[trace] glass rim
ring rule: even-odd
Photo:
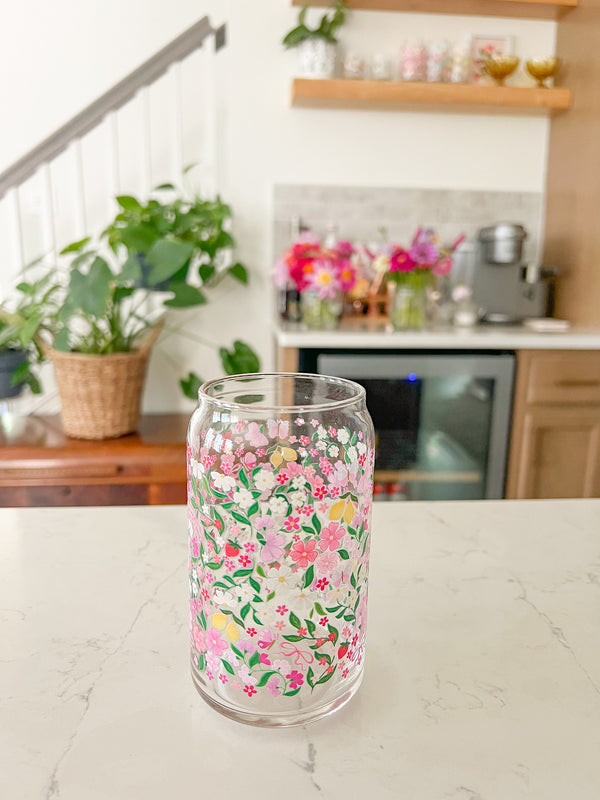
[[[354,381],[345,378],[315,373],[285,372],[261,372],[257,373],[241,373],[210,380],[203,383],[198,390],[198,401],[207,401],[218,407],[231,410],[256,411],[271,411],[296,413],[337,409],[347,407],[365,399],[366,395],[365,388]],[[311,379],[319,383],[327,383],[346,387],[352,390],[355,394],[350,397],[338,400],[332,400],[327,402],[300,404],[249,404],[219,399],[209,394],[208,390],[216,384],[221,384],[236,380],[263,379],[266,378],[298,378]]]

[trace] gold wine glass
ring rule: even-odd
[[[485,61],[483,65],[483,70],[491,77],[495,80],[498,85],[503,85],[506,78],[510,76],[517,68],[520,62],[519,57],[512,55],[491,55],[486,57]]]
[[[556,57],[539,58],[531,59],[526,62],[526,68],[528,72],[537,82],[539,87],[546,88],[545,80],[554,77],[560,69],[562,64],[561,59]]]

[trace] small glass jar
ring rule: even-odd
[[[416,272],[401,274],[395,272],[395,279],[393,283],[388,282],[389,300],[389,313],[391,325],[395,330],[404,331],[409,330],[420,331],[425,327],[426,319],[426,291],[431,282],[430,270],[420,270]]]
[[[343,309],[343,294],[337,291],[334,296],[322,297],[318,291],[310,290],[304,290],[301,294],[302,321],[308,328],[318,330],[335,330],[339,324]]]
[[[187,430],[191,670],[195,687],[210,706],[236,721],[271,727],[303,724],[339,709],[356,693],[363,676],[367,610],[367,593],[374,454],[374,429],[366,408],[364,387],[347,380],[319,375],[283,374],[251,374],[210,381],[199,390],[199,403]]]
[[[454,327],[461,328],[471,328],[477,324],[479,317],[479,312],[477,307],[472,298],[472,293],[469,287],[460,285],[454,288],[452,295],[455,303],[453,318]]]

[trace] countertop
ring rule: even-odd
[[[0,509],[0,686],[1,797],[22,800],[163,800],[167,798],[355,798],[429,800],[558,800],[600,797],[600,500],[376,504],[374,513],[366,674],[357,696],[337,714],[302,728],[266,731],[237,724],[213,712],[196,694],[189,674],[186,557],[186,513],[184,507]]]
[[[354,320],[343,320],[339,328],[333,331],[322,331],[308,330],[298,323],[274,322],[274,330],[277,346],[288,348],[393,349],[405,350],[412,349],[453,350],[518,350],[522,349],[575,350],[600,350],[600,328],[586,328],[572,327],[567,332],[540,333],[534,332],[524,326],[503,326],[483,325],[464,330],[453,328],[412,332],[391,331],[384,323],[363,318]]]

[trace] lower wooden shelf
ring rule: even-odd
[[[292,85],[292,106],[308,108],[329,108],[375,110],[399,110],[440,111],[457,113],[468,112],[537,115],[551,115],[569,110],[572,102],[572,92],[565,87],[541,88],[529,88],[472,84],[454,84],[337,79],[317,79],[295,78]]]

